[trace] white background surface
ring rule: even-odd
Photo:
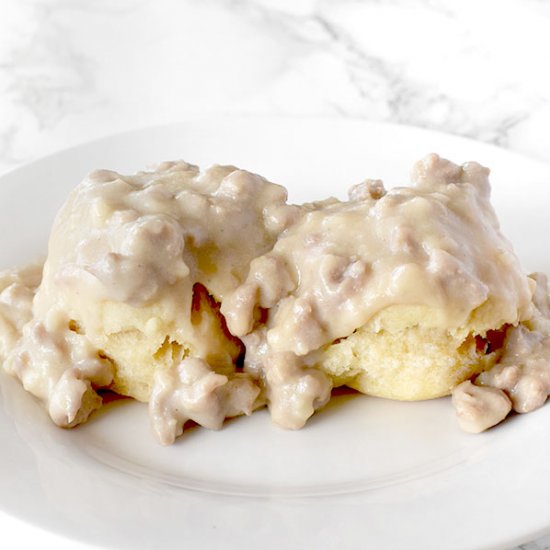
[[[494,143],[550,162],[549,132],[550,120],[550,3],[543,0],[474,1],[386,0],[113,0],[0,0],[0,172],[45,154],[110,133],[148,125],[182,120],[189,116],[220,113],[272,114],[323,114],[391,121],[437,129]],[[12,548],[30,547],[21,537],[36,536],[28,526],[22,531],[13,520],[0,516],[0,529],[5,540],[18,533]],[[42,548],[64,548],[54,539],[37,534]],[[550,547],[547,539],[524,547],[530,550]],[[77,548],[72,541],[65,548]]]

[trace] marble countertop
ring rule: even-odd
[[[0,172],[61,148],[122,130],[181,120],[198,113],[302,114],[359,117],[427,127],[486,141],[550,162],[547,130],[550,126],[550,31],[550,2],[539,0],[476,1],[428,0],[102,0],[0,0]]]
[[[220,113],[239,114],[326,115],[403,123],[442,131],[486,141],[550,163],[550,75],[550,2],[539,0],[462,0],[194,0],[0,0],[0,172],[60,149],[119,131]],[[535,550],[550,549],[550,537],[517,548]]]

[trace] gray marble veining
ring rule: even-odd
[[[88,2],[84,0],[3,0],[0,36],[0,171],[61,148],[117,131],[180,120],[197,113],[327,114],[389,121],[441,130],[490,142],[550,161],[550,153],[545,134],[550,122],[550,81],[544,69],[550,62],[550,3],[533,0],[486,1],[374,0],[202,0],[128,0]]]

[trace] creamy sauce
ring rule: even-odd
[[[286,189],[234,167],[215,166],[203,173],[185,162],[163,163],[156,170],[128,176],[105,170],[93,172],[71,195],[55,221],[41,283],[39,268],[0,273],[0,356],[7,371],[19,377],[26,389],[44,401],[54,422],[67,428],[84,421],[102,402],[97,390],[112,387],[116,366],[103,350],[109,325],[108,305],[124,306],[129,316],[142,317],[143,333],[161,321],[171,327],[171,337],[188,345],[172,368],[157,369],[149,397],[150,416],[157,438],[166,445],[174,441],[189,420],[217,430],[226,417],[249,413],[267,401],[274,422],[290,429],[301,428],[310,416],[330,399],[333,380],[316,366],[324,346],[348,336],[391,306],[425,306],[430,313],[423,322],[463,337],[510,325],[502,358],[497,367],[455,388],[453,399],[461,425],[468,431],[482,431],[504,418],[511,409],[524,413],[543,404],[550,392],[550,310],[546,280],[525,277],[509,243],[501,234],[491,203],[487,169],[473,162],[460,167],[433,154],[414,167],[412,187],[385,190],[380,180],[369,180],[351,189],[348,201],[329,200],[298,206],[286,205]],[[212,365],[206,359],[211,341],[192,321],[193,287],[200,282],[217,301],[230,329],[247,346],[243,373],[232,364]]]
[[[2,308],[0,317],[2,341],[2,356],[7,356],[4,366],[6,371],[17,376],[27,390],[44,401],[54,422],[62,427],[71,427],[85,421],[91,412],[101,406],[101,400],[94,388],[107,386],[111,383],[113,372],[112,364],[106,359],[99,356],[98,352],[87,339],[68,328],[67,320],[61,315],[51,315],[43,321],[32,319],[32,300],[40,281],[42,268],[37,265],[22,270],[7,272],[1,277],[4,288],[0,294]]]
[[[24,325],[32,319],[32,304],[36,290],[40,283],[42,275],[42,265],[33,265],[26,268],[8,270],[0,273],[0,360],[16,345]]]
[[[480,432],[502,421],[512,409],[519,413],[525,413],[537,409],[545,403],[550,393],[550,302],[546,275],[536,274],[531,276],[536,283],[536,289],[533,299],[533,311],[530,319],[509,330],[504,346],[504,352],[499,363],[489,370],[477,376],[473,384],[469,381],[462,383],[453,390],[453,401],[461,427],[467,431],[475,433]]]
[[[173,443],[176,437],[182,434],[184,425],[189,419],[209,429],[220,429],[225,419],[243,414],[250,415],[255,408],[264,404],[260,396],[261,390],[250,375],[237,373],[229,377],[215,373],[205,361],[195,358],[184,359],[174,370],[158,370],[155,375],[155,383],[150,400],[149,407],[153,428],[160,442],[166,445]]]
[[[267,382],[270,405],[275,421],[289,428],[301,427],[315,409],[325,404],[331,385],[330,378],[313,368],[319,349],[339,338],[348,336],[384,309],[396,305],[426,305],[434,314],[424,322],[454,332],[487,331],[484,318],[489,311],[495,328],[505,324],[516,324],[530,312],[532,287],[520,268],[509,243],[502,237],[489,197],[488,170],[476,163],[469,163],[461,167],[432,155],[415,166],[412,187],[396,188],[386,192],[379,181],[369,181],[352,189],[348,203],[333,199],[310,205],[300,220],[282,234],[271,251],[253,260],[246,282],[223,302],[222,309],[231,331],[242,338],[247,348],[246,363],[249,370],[262,372]],[[259,309],[267,311],[265,325],[254,323]]]
[[[109,323],[107,308],[110,304],[124,305],[131,316],[147,311],[142,327],[144,334],[160,320],[198,356],[185,358],[175,373],[158,373],[152,389],[151,412],[155,431],[163,442],[171,442],[186,419],[202,420],[209,426],[219,426],[221,416],[249,413],[262,388],[248,375],[203,374],[192,383],[177,377],[182,370],[201,363],[200,357],[208,355],[211,341],[194,322],[192,315],[193,287],[199,280],[218,301],[244,281],[251,259],[271,249],[278,235],[300,214],[300,207],[286,205],[287,190],[256,175],[228,166],[215,166],[201,173],[197,167],[183,162],[169,162],[160,164],[154,171],[125,176],[106,170],[94,171],[73,192],[57,217],[50,237],[48,256],[31,312],[31,303],[40,278],[27,284],[28,272],[9,272],[2,276],[0,320],[1,341],[6,370],[20,378],[26,389],[44,401],[53,420],[61,426],[73,426],[85,420],[102,402],[96,390],[110,387],[113,379],[113,364],[102,352]],[[234,371],[234,365],[219,365],[222,371]],[[223,387],[212,393],[212,379]],[[166,394],[167,386],[173,395],[169,400]]]

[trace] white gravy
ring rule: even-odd
[[[172,443],[188,420],[217,429],[228,415],[249,414],[266,399],[275,423],[297,429],[330,398],[332,380],[314,365],[322,347],[353,333],[385,308],[396,305],[424,305],[434,313],[427,322],[460,335],[478,327],[483,332],[483,316],[489,311],[496,327],[511,325],[501,361],[493,369],[457,387],[452,396],[462,426],[469,431],[481,431],[503,419],[511,409],[524,413],[541,405],[550,393],[550,311],[546,281],[541,276],[530,280],[522,272],[510,244],[501,234],[490,200],[489,171],[475,162],[459,166],[432,154],[414,167],[412,187],[385,190],[380,180],[369,180],[353,188],[346,203],[335,199],[298,206],[286,205],[286,190],[256,175],[231,167],[216,166],[203,173],[185,162],[163,163],[156,170],[128,176],[105,170],[93,172],[71,195],[55,221],[41,282],[39,268],[0,273],[0,354],[6,370],[20,378],[26,389],[44,401],[54,422],[67,428],[82,422],[102,403],[97,391],[112,384],[115,364],[101,352],[103,320],[98,304],[113,302],[141,309],[157,303],[189,340],[199,340],[190,319],[193,284],[202,283],[220,304],[229,328],[246,346],[245,373],[220,374],[201,357],[184,357],[174,369],[156,372],[149,405],[154,430],[162,444]]]
[[[301,427],[316,408],[326,404],[332,381],[313,367],[319,349],[339,338],[348,336],[386,308],[396,305],[424,305],[435,314],[425,322],[455,333],[483,330],[483,312],[490,310],[496,328],[506,324],[515,325],[529,314],[533,284],[523,273],[508,241],[502,236],[491,204],[487,169],[474,162],[459,166],[432,154],[414,167],[412,187],[385,190],[379,180],[370,180],[351,189],[349,202],[341,202],[334,199],[306,206],[305,214],[279,238],[272,250],[252,261],[247,280],[223,301],[222,309],[232,333],[242,338],[247,348],[245,361],[250,372],[261,372],[267,382],[269,404],[275,421],[288,428]],[[259,310],[267,311],[265,323],[256,324]]]

